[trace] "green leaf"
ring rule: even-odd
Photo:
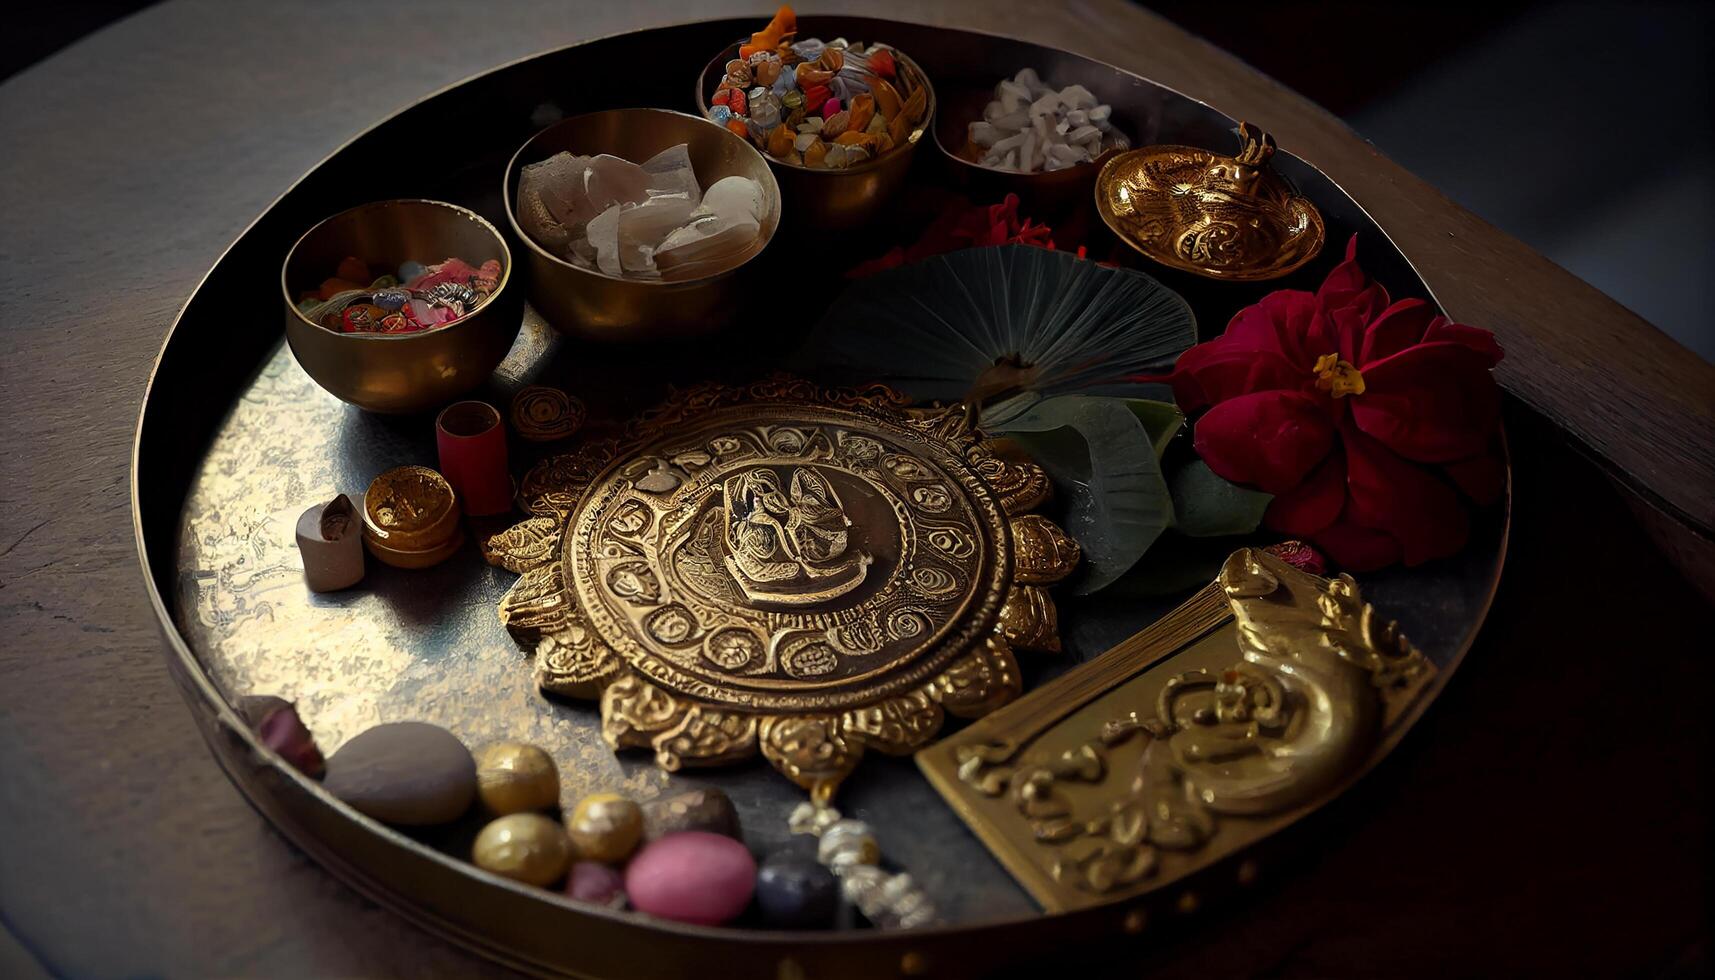
[[[1176,530],[1185,535],[1195,537],[1217,537],[1251,533],[1258,527],[1272,498],[1270,494],[1241,487],[1217,475],[1200,459],[1193,459],[1173,472],[1169,478]]]
[[[1052,397],[1161,372],[1197,340],[1196,319],[1185,299],[1142,271],[1100,265],[1071,253],[1021,245],[962,249],[930,257],[851,282],[807,335],[786,366],[824,381],[854,383],[885,382],[919,402],[985,399],[1024,389]]]
[[[993,403],[983,409],[979,418],[979,427],[991,432],[1003,432],[1006,423],[1016,418],[1043,399],[1042,393],[1032,390],[1027,390]]]
[[[1084,549],[1081,567],[1070,584],[1076,594],[1087,595],[1108,586],[1138,561],[1172,520],[1172,501],[1154,449],[1154,440],[1137,413],[1123,399],[1074,395],[1046,398],[997,428],[1020,446],[1048,472],[1066,507],[1062,525]]]
[[[1138,417],[1150,435],[1158,459],[1162,457],[1171,441],[1180,430],[1184,422],[1184,415],[1175,404],[1144,399],[1126,398],[1125,402]]]

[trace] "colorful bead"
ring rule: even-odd
[[[577,861],[572,864],[567,880],[565,891],[567,896],[575,900],[616,908],[623,907],[626,902],[623,875],[610,865],[594,861]]]
[[[757,874],[755,893],[756,903],[768,925],[791,929],[827,928],[832,924],[840,902],[840,882],[833,872],[808,855],[786,851],[771,855],[762,865]]]
[[[571,859],[571,844],[561,826],[547,817],[534,813],[517,813],[498,818],[484,827],[475,840],[472,852],[472,862],[485,870],[532,885],[546,886],[559,879],[566,871]]]
[[[642,805],[646,838],[654,840],[671,834],[694,830],[720,834],[742,840],[739,818],[735,807],[729,797],[721,790],[710,787],[690,791],[650,801]]]
[[[486,747],[476,755],[479,798],[489,812],[498,816],[551,809],[559,805],[559,777],[552,757],[544,750],[534,745],[512,742],[501,742]]]
[[[635,909],[663,918],[692,924],[720,925],[738,916],[748,905],[755,888],[756,864],[748,850],[738,842],[722,835],[693,831],[666,836],[645,846],[625,869],[625,889]]]
[[[341,316],[343,332],[366,332],[377,329],[381,321],[388,313],[380,307],[370,304],[354,304],[344,310]]]
[[[616,863],[621,862],[635,850],[642,837],[643,823],[641,808],[634,802],[616,794],[604,793],[587,796],[578,803],[568,823],[568,830],[580,859]]]

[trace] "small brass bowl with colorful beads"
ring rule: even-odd
[[[791,226],[823,232],[853,229],[867,224],[882,214],[886,205],[905,184],[914,154],[933,124],[937,107],[935,90],[924,70],[901,50],[885,46],[896,64],[899,95],[906,100],[917,96],[923,108],[886,151],[842,168],[815,167],[762,152],[778,181]],[[727,73],[728,63],[738,58],[743,41],[723,49],[705,67],[698,76],[696,98],[699,112],[708,119],[715,105],[713,101]]]
[[[421,412],[441,407],[484,383],[509,352],[522,326],[522,292],[510,287],[512,264],[510,251],[500,231],[477,213],[450,203],[405,198],[364,204],[325,219],[302,236],[287,253],[281,274],[287,340],[298,362],[319,385],[342,400],[373,412],[396,414]],[[476,266],[496,259],[501,274],[492,292],[476,308],[448,324],[412,333],[337,332],[307,317],[296,304],[300,295],[313,292],[349,255],[378,268],[396,268],[407,262],[437,262],[453,256]]]

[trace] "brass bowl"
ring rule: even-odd
[[[1325,227],[1319,210],[1267,164],[1276,149],[1270,135],[1240,122],[1241,149],[1237,156],[1225,156],[1205,149],[1176,145],[1147,146],[1112,156],[1099,173],[1094,197],[1103,222],[1120,238],[1144,256],[1169,267],[1220,281],[1247,282],[1282,278],[1312,260],[1324,245]]]
[[[471,210],[438,201],[409,199],[367,203],[327,218],[308,231],[287,253],[281,276],[288,342],[299,364],[322,387],[344,401],[374,412],[398,414],[419,412],[438,407],[481,385],[508,353],[522,325],[521,311],[515,290],[507,289],[512,270],[511,252],[497,228]],[[473,312],[448,326],[407,335],[349,334],[331,331],[303,316],[294,305],[297,296],[326,280],[344,256],[357,256],[376,268],[394,268],[406,261],[433,263],[453,256],[478,266],[490,259],[500,260],[502,273],[495,291]]]
[[[985,107],[994,98],[992,88],[961,87],[948,94],[942,111],[935,121],[932,136],[952,176],[973,200],[984,203],[997,203],[1010,192],[1020,197],[1022,217],[1036,217],[1065,211],[1088,200],[1099,172],[1107,160],[1120,151],[1117,147],[1106,150],[1093,161],[1054,171],[1023,173],[1001,170],[983,165],[972,155],[968,129],[969,123],[982,120]]]
[[[924,70],[903,52],[892,46],[900,81],[909,85],[900,88],[900,95],[905,98],[920,85],[927,93],[924,116],[900,145],[882,155],[845,169],[813,168],[776,159],[761,153],[778,178],[792,227],[822,231],[843,230],[862,226],[879,214],[886,202],[904,185],[915,151],[936,117],[937,95]],[[743,40],[727,47],[706,65],[698,79],[696,97],[700,113],[707,119],[711,99],[725,73],[725,64],[734,59]]]
[[[761,154],[745,139],[707,120],[676,111],[632,107],[591,113],[566,119],[539,132],[516,151],[507,168],[502,187],[509,223],[523,244],[522,252],[529,274],[529,301],[553,327],[565,334],[593,341],[636,342],[685,338],[714,331],[730,319],[743,277],[737,275],[761,254],[779,226],[781,211],[780,190]],[[767,208],[761,222],[759,246],[742,262],[723,271],[695,279],[672,281],[621,278],[578,266],[545,250],[523,231],[517,216],[517,190],[522,168],[564,151],[580,154],[608,153],[639,163],[676,144],[685,143],[699,184],[705,189],[728,175],[748,177],[762,186]]]

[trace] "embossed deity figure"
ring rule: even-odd
[[[783,474],[772,468],[760,467],[729,476],[723,486],[726,509],[726,566],[749,601],[760,604],[805,605],[823,602],[851,591],[863,582],[872,560],[870,555],[849,547],[852,522],[829,481],[810,467],[787,468],[787,488],[782,487]]]

